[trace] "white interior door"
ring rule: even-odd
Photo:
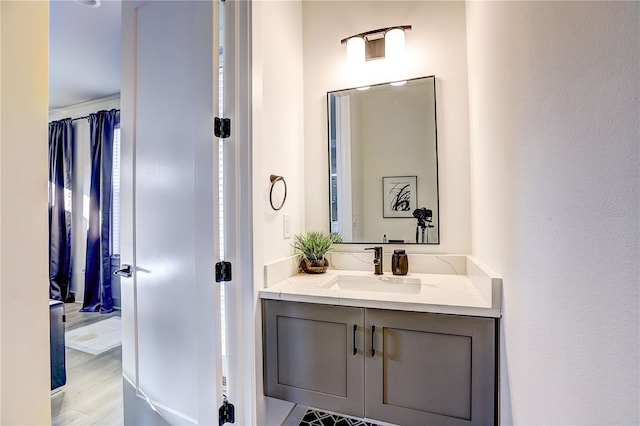
[[[217,179],[218,173],[217,140],[213,135],[213,119],[217,110],[218,4],[211,1],[160,1],[130,2],[123,2],[121,126],[122,150],[121,228],[122,264],[132,264],[133,277],[122,279],[123,359],[126,424],[217,424],[217,408],[220,403],[219,297],[214,272],[218,257],[217,198]]]

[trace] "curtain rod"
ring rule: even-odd
[[[72,118],[71,121],[75,121],[84,119],[88,119],[90,116],[88,115],[86,116],[79,117],[75,118]],[[118,112],[120,112],[120,109],[114,109]],[[59,120],[53,120],[49,123],[56,121],[61,121]]]
[[[70,121],[75,121],[84,119],[88,119],[90,116],[88,115],[87,116],[77,117],[79,118],[74,118]],[[120,109],[114,109],[118,112],[120,112]]]

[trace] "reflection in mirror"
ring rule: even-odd
[[[414,243],[439,244],[439,220],[435,88],[435,76],[409,80],[404,84],[381,84],[364,88],[329,92],[327,96],[329,125],[330,216],[332,232],[341,233],[344,243]]]

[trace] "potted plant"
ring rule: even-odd
[[[331,248],[332,244],[342,241],[341,235],[335,233],[329,234],[316,231],[311,231],[304,234],[299,234],[295,235],[293,247],[301,258],[300,267],[305,273],[323,273],[328,269],[329,263],[325,255]]]

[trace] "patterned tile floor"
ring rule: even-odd
[[[299,424],[299,426],[377,426],[376,424],[364,422],[363,420],[352,418],[348,418],[333,414],[309,409],[306,412]]]

